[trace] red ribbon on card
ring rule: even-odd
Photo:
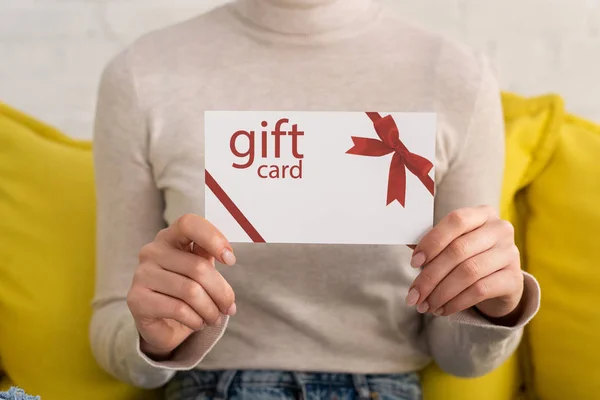
[[[250,238],[254,243],[264,243],[265,241],[255,228],[242,212],[208,171],[205,169],[205,183],[212,192]]]
[[[429,174],[434,165],[428,159],[410,152],[400,139],[398,128],[395,121],[391,115],[383,117],[377,112],[366,112],[367,116],[372,120],[376,132],[380,140],[369,138],[351,136],[354,146],[346,152],[347,154],[378,157],[393,153],[388,179],[387,201],[386,206],[397,200],[404,208],[406,192],[406,168],[415,175],[424,185],[433,196],[434,192],[434,183]]]

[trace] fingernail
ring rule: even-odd
[[[221,255],[222,259],[227,265],[232,266],[236,263],[236,259],[234,255],[229,249],[225,249],[222,253]]]
[[[418,305],[417,307],[417,311],[422,314],[427,312],[429,309],[429,305],[425,300],[424,302]]]
[[[235,303],[227,310],[226,314],[230,316],[234,316],[236,314],[237,310],[236,304]]]
[[[442,315],[444,312],[444,310],[442,306],[441,308],[440,308],[433,313],[433,315],[438,316],[438,317]]]
[[[407,295],[405,300],[407,305],[412,307],[413,306],[417,303],[418,300],[420,295],[418,291],[414,288],[412,289],[411,289]]]
[[[420,268],[424,264],[426,260],[426,255],[422,252],[417,252],[412,258],[410,263],[413,268]]]

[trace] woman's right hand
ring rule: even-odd
[[[127,304],[134,318],[140,337],[141,350],[150,357],[157,360],[165,359],[191,334],[202,329],[207,325],[215,325],[221,323],[222,314],[233,316],[236,312],[235,297],[232,288],[215,267],[215,259],[223,264],[234,265],[236,261],[230,244],[220,231],[205,219],[197,215],[186,214],[171,226],[159,232],[154,240],[142,248],[139,254],[139,262],[127,298]]]

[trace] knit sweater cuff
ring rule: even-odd
[[[499,330],[514,331],[519,330],[529,323],[539,310],[541,293],[539,284],[535,278],[527,272],[523,272],[524,278],[524,292],[523,294],[525,303],[522,308],[521,314],[514,325],[508,326],[494,324],[483,316],[472,309],[466,310],[449,317],[450,319],[462,324],[494,328]]]
[[[137,334],[136,345],[138,355],[148,364],[154,367],[169,370],[177,371],[194,369],[205,357],[212,349],[221,338],[225,330],[229,320],[229,316],[222,316],[220,325],[206,327],[201,331],[194,333],[177,348],[170,359],[158,362],[152,359],[141,351],[139,334]]]

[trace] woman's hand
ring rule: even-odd
[[[206,324],[210,325],[219,324],[223,314],[234,315],[236,311],[234,293],[231,287],[215,267],[215,259],[224,264],[233,265],[236,261],[229,243],[223,235],[211,224],[200,216],[189,214],[183,216],[173,225],[159,232],[154,241],[143,247],[139,254],[139,264],[136,268],[132,284],[127,296],[127,304],[133,316],[141,338],[141,351],[155,359],[165,359],[193,332],[201,330]]]
[[[430,312],[437,316],[447,316],[474,306],[482,313],[491,319],[510,318],[511,314],[517,312],[523,294],[524,280],[520,265],[519,252],[514,242],[514,229],[510,223],[499,218],[491,207],[481,207],[460,209],[451,213],[444,218],[429,232],[423,237],[414,250],[411,265],[415,268],[424,267],[409,289],[406,301],[410,307],[416,305],[420,313]]]

